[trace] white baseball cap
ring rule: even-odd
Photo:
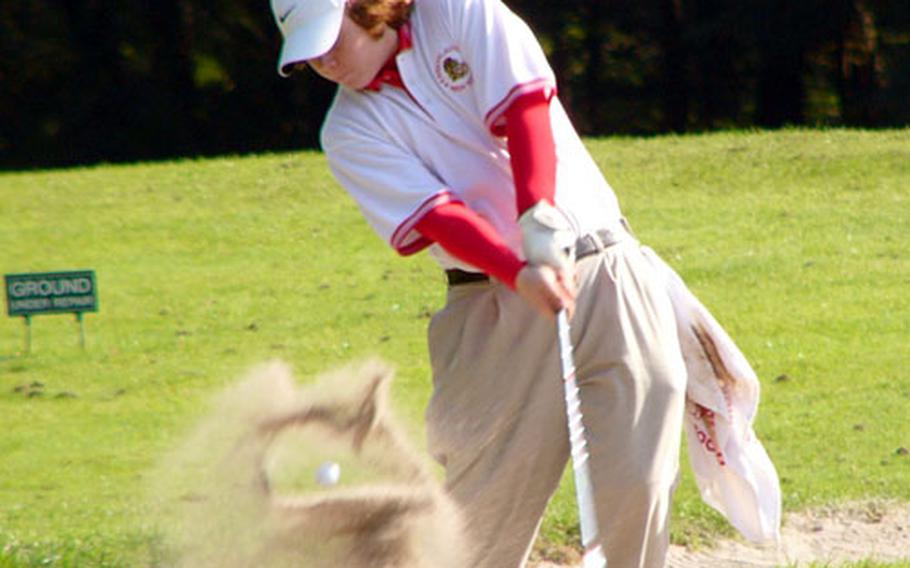
[[[289,76],[288,67],[295,63],[314,58],[324,54],[331,49],[337,39],[340,30],[345,8],[345,0],[270,0],[273,14],[284,39],[278,63],[278,73],[284,77]]]

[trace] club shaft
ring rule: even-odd
[[[577,501],[579,513],[582,543],[584,548],[583,568],[601,568],[607,566],[604,554],[598,542],[598,529],[590,471],[589,456],[582,417],[582,413],[576,376],[567,310],[561,310],[557,316],[557,329],[559,341],[559,350],[564,384],[565,400]]]

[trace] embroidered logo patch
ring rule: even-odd
[[[457,47],[452,46],[444,50],[436,59],[435,72],[438,81],[447,88],[454,91],[460,91],[472,84],[472,77],[470,68],[464,59]]]

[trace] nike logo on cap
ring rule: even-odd
[[[298,5],[294,4],[282,15],[279,16],[279,22],[283,24],[293,11],[294,11]]]

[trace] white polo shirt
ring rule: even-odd
[[[401,254],[412,254],[432,244],[413,228],[430,209],[447,202],[460,201],[490,222],[516,254],[522,258],[513,179],[503,126],[503,113],[519,95],[538,90],[555,94],[555,78],[535,37],[526,24],[498,0],[415,0],[410,22],[413,47],[398,54],[396,62],[406,90],[385,87],[377,93],[340,87],[321,131],[321,143],[334,175],[356,201],[372,228]],[[557,158],[555,204],[566,214],[580,235],[616,222],[620,216],[619,203],[569,121],[557,98],[551,100],[551,119]],[[443,268],[475,269],[432,245],[430,251]]]

